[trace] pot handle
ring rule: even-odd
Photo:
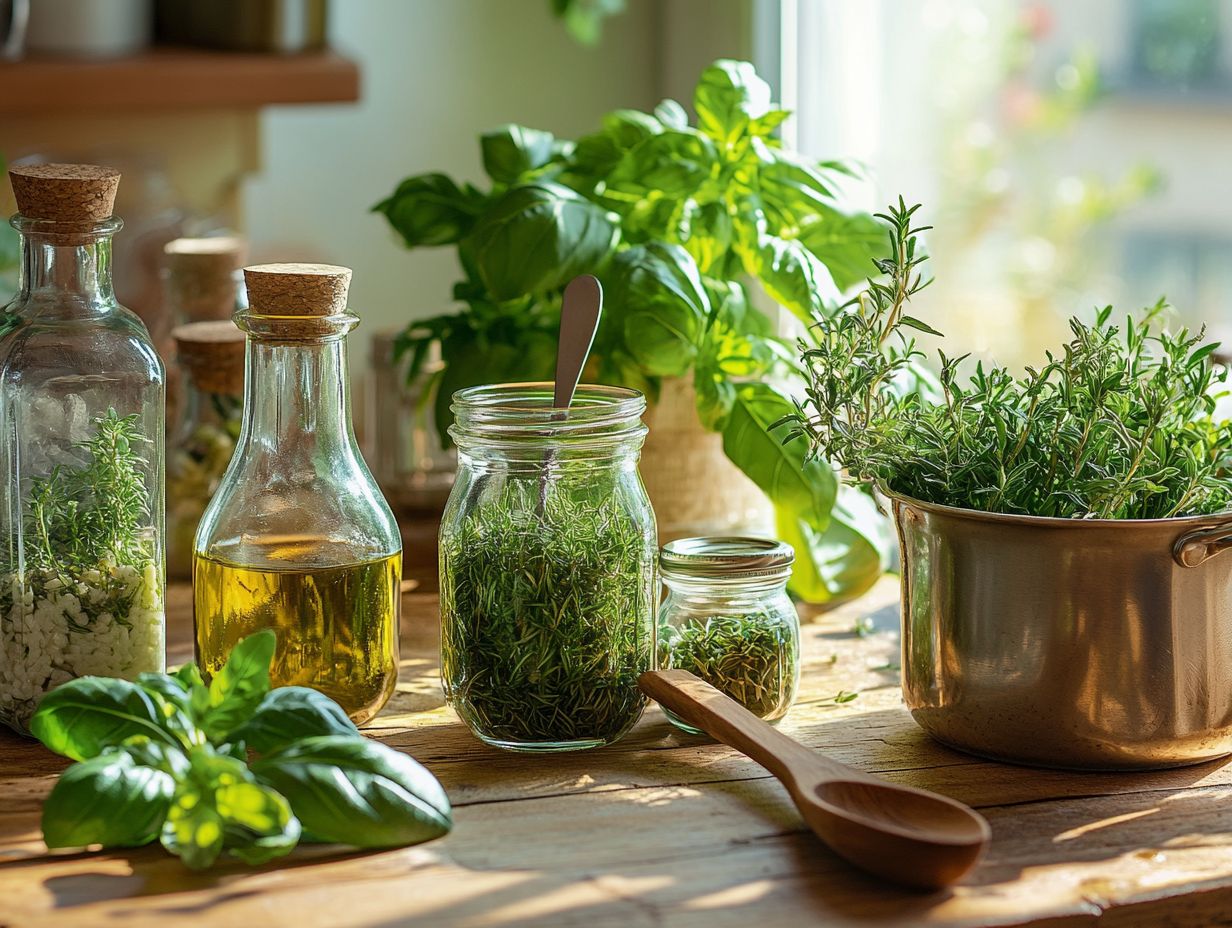
[[[1190,568],[1196,567],[1228,548],[1232,546],[1232,522],[1214,527],[1196,530],[1182,534],[1173,545],[1172,556],[1176,563],[1183,567]]]

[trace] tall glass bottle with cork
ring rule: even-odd
[[[258,630],[271,627],[279,636],[271,672],[274,684],[311,686],[337,700],[356,723],[372,718],[393,693],[397,675],[401,542],[395,520],[361,456],[351,428],[345,337],[359,320],[346,309],[350,270],[325,265],[277,264],[245,268],[249,308],[236,316],[248,336],[243,423],[236,453],[199,525],[194,548],[194,618],[198,664],[206,677],[218,672],[236,641]]]
[[[167,576],[186,580],[191,577],[194,538],[201,516],[216,490],[235,452],[242,423],[245,335],[230,319],[189,323],[172,329],[178,365],[183,374],[181,414],[168,442],[166,490],[167,504]]]
[[[141,320],[115,301],[111,273],[112,237],[123,225],[111,214],[120,174],[102,166],[49,164],[16,166],[9,171],[19,213],[11,220],[21,237],[21,289],[0,318],[0,456],[3,465],[0,556],[0,721],[24,732],[41,697],[55,686],[82,675],[134,677],[164,668],[163,470],[164,370]]]

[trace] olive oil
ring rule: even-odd
[[[397,678],[401,553],[349,564],[339,557],[336,544],[316,538],[280,538],[262,544],[244,543],[242,558],[196,554],[193,567],[194,617],[198,665],[207,679],[222,669],[233,646],[242,638],[265,627],[275,630],[278,640],[270,674],[274,686],[297,685],[312,687],[336,700],[357,724],[372,718],[393,694]]]

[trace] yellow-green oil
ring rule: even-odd
[[[196,554],[193,567],[194,619],[198,665],[207,680],[222,668],[233,646],[244,637],[267,627],[277,632],[277,646],[271,666],[272,686],[298,685],[314,688],[334,699],[357,724],[372,718],[393,694],[397,680],[401,554],[347,564],[329,564],[329,543],[316,539],[282,538],[260,545],[245,544],[243,564]],[[329,566],[311,566],[314,560]]]

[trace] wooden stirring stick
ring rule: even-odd
[[[899,884],[925,890],[938,889],[958,880],[973,867],[991,837],[987,820],[962,803],[921,789],[896,785],[827,758],[783,734],[701,679],[684,670],[644,672],[639,678],[640,689],[679,717],[755,760],[783,783],[810,828],[835,852],[862,869]]]

